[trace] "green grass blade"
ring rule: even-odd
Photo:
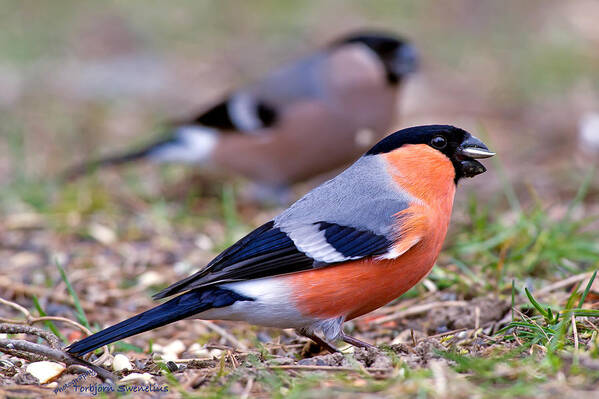
[[[52,331],[52,333],[61,339],[64,343],[68,343],[68,341],[60,332],[55,325],[51,320],[47,320],[43,322],[46,326],[48,328]],[[33,303],[36,309],[41,317],[47,316],[47,314],[43,309],[40,304],[38,299],[37,296],[33,295],[32,298]]]
[[[90,325],[86,317],[83,309],[81,305],[78,297],[75,291],[69,281],[63,268],[57,260],[55,263],[60,273],[62,279],[65,283],[70,294],[73,299],[75,307],[77,311],[77,318],[79,322],[87,328],[91,330]]]
[[[597,274],[597,269],[593,274],[588,283],[582,296],[581,297],[579,302],[577,308],[581,309],[587,296],[589,292],[595,278]]]
[[[576,316],[595,317],[599,317],[599,310],[587,309],[577,309],[572,311],[572,313]]]
[[[512,279],[511,302],[511,314],[512,322],[514,322],[515,318],[515,280]]]
[[[537,310],[542,315],[546,318],[548,318],[548,314],[543,308],[535,299],[529,291],[525,286],[525,292],[528,298],[531,303]]]

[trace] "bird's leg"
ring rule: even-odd
[[[345,334],[345,333],[341,332],[340,337],[343,341],[349,344],[357,347],[368,348],[372,348],[376,349],[376,346],[360,340],[351,336]]]
[[[296,332],[300,335],[308,338],[312,340],[327,350],[332,353],[336,353],[340,352],[340,350],[330,343],[314,334],[314,333],[307,330],[301,329],[296,330]]]

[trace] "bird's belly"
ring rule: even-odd
[[[304,315],[290,299],[291,286],[280,278],[274,277],[224,284],[220,286],[234,291],[244,296],[255,299],[251,301],[238,301],[229,306],[218,308],[213,308],[198,314],[193,318],[244,321],[252,324],[270,327],[287,328],[304,328],[319,320],[308,315]]]
[[[405,253],[397,259],[376,261],[370,260],[360,260],[337,266],[298,273],[286,277],[293,287],[293,299],[300,311],[307,316],[324,319],[342,316],[349,320],[367,313],[388,303],[407,291],[425,277],[431,271],[439,251],[433,251],[425,245],[417,245]]]

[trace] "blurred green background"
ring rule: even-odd
[[[18,179],[47,178],[76,161],[148,140],[162,121],[188,116],[234,88],[287,61],[292,61],[348,32],[362,28],[388,28],[410,38],[419,48],[423,63],[419,74],[409,82],[403,93],[401,126],[433,122],[452,123],[479,133],[484,128],[515,180],[536,184],[536,188],[551,196],[570,195],[589,159],[579,152],[577,129],[581,115],[599,108],[599,4],[595,1],[494,1],[462,0],[450,2],[424,1],[166,1],[2,1],[0,7],[0,184],[5,185]]]

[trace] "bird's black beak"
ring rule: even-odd
[[[456,150],[461,167],[463,177],[472,177],[485,172],[486,168],[479,162],[474,159],[482,159],[491,157],[495,155],[495,153],[490,151],[485,144],[474,136],[469,136]]]
[[[414,72],[418,69],[419,59],[418,54],[416,50],[411,44],[403,43],[397,50],[394,58],[392,62],[393,64],[393,69],[398,76],[403,76]]]
[[[490,151],[484,143],[474,136],[470,136],[465,140],[462,143],[457,149],[457,154],[460,156],[465,158],[480,159],[488,158],[497,154]]]

